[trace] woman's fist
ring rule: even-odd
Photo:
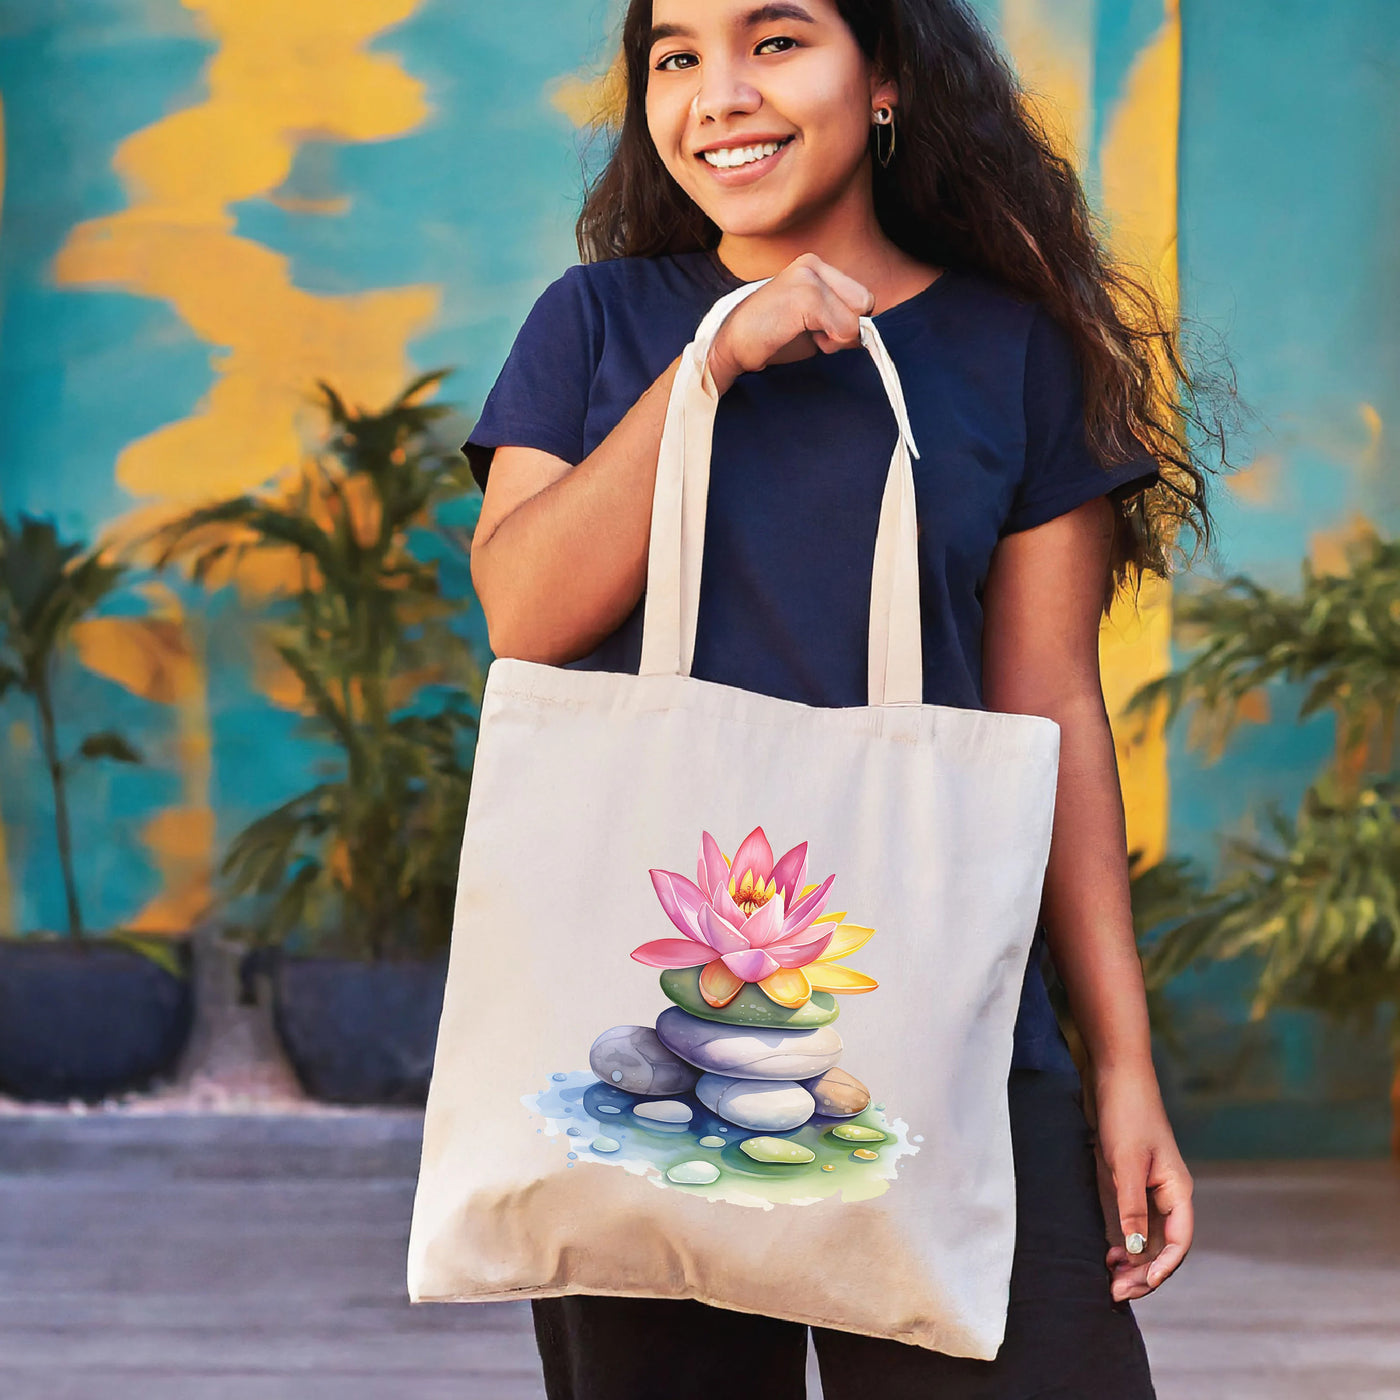
[[[859,344],[859,319],[873,310],[875,297],[866,287],[811,253],[803,253],[727,316],[714,340],[707,360],[719,394],[725,393],[740,373],[759,370],[770,364],[783,363],[850,348]]]

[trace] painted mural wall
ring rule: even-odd
[[[582,161],[580,130],[603,97],[617,10],[602,0],[301,0],[101,0],[76,8],[13,0],[0,36],[4,153],[0,262],[0,510],[52,516],[69,536],[129,531],[206,495],[254,488],[298,458],[321,425],[311,387],[319,377],[363,405],[386,404],[419,370],[452,365],[444,390],[461,414],[442,423],[443,441],[460,442],[534,296],[571,260]],[[1363,521],[1392,532],[1400,522],[1400,464],[1386,426],[1400,410],[1397,337],[1400,9],[1388,0],[1355,0],[1320,11],[1289,0],[988,0],[982,7],[1081,170],[1120,250],[1144,265],[1190,314],[1224,334],[1256,422],[1240,452],[1251,464],[1220,491],[1218,556],[1201,567],[1289,587],[1305,555],[1325,566]],[[234,621],[236,599],[149,578],[78,632],[79,661],[62,673],[63,710],[74,733],[100,713],[142,749],[143,765],[92,765],[74,781],[74,829],[89,924],[179,933],[206,904],[221,846],[252,817],[301,787],[314,758],[296,736],[297,713]],[[1173,994],[1193,1051],[1172,1073],[1183,1145],[1210,1154],[1385,1151],[1384,1042],[1334,1033],[1300,1012],[1246,1025],[1236,969],[1183,978]],[[1116,716],[1127,693],[1171,664],[1171,590],[1161,586],[1104,628],[1104,685],[1115,719],[1133,845],[1213,859],[1219,838],[1270,796],[1291,808],[1334,743],[1328,719],[1295,724],[1285,695],[1213,766],[1176,729],[1139,731]],[[30,716],[14,697],[0,705],[0,932],[63,926],[48,786]]]

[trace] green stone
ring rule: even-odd
[[[601,1135],[593,1139],[591,1145],[592,1150],[602,1153],[609,1153],[617,1151],[621,1145],[617,1140],[607,1136]]]
[[[828,1129],[827,1136],[846,1142],[858,1142],[862,1143],[881,1142],[886,1140],[887,1134],[876,1129],[856,1124],[841,1124]]]
[[[826,1025],[837,1019],[839,1011],[835,998],[828,992],[814,991],[807,1002],[795,1009],[785,1008],[772,1001],[756,984],[747,984],[725,1008],[715,1009],[704,1000],[699,987],[700,967],[664,970],[660,976],[661,989],[671,1001],[689,1013],[706,1020],[728,1024],[795,1029],[809,1029]]]
[[[699,1145],[706,1148],[723,1148],[726,1144],[726,1140],[722,1137],[714,1135],[707,1135],[702,1137],[698,1141]]]
[[[815,1160],[815,1153],[799,1143],[769,1136],[759,1136],[740,1142],[740,1149],[751,1158],[759,1162],[787,1164],[804,1164]]]
[[[666,1173],[668,1180],[678,1184],[688,1184],[702,1185],[711,1184],[719,1178],[721,1172],[711,1161],[693,1160],[677,1164],[668,1169]]]

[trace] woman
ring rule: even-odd
[[[849,1400],[874,1383],[883,1397],[1148,1397],[1154,1392],[1131,1305],[1176,1270],[1191,1243],[1191,1186],[1156,1084],[1130,913],[1123,808],[1097,664],[1098,623],[1118,584],[1165,565],[1173,518],[1210,537],[1202,471],[1171,408],[1191,386],[1171,329],[1149,293],[1104,260],[1075,177],[1033,124],[989,38],[957,0],[632,0],[624,24],[626,106],[616,146],[579,219],[582,266],[569,269],[536,302],[465,449],[485,493],[471,565],[496,655],[635,673],[657,450],[677,359],[707,307],[741,282],[772,279],[729,314],[708,361],[719,395],[693,676],[818,705],[863,705],[871,551],[893,429],[875,370],[858,346],[858,318],[873,314],[900,373],[922,456],[917,466],[926,702],[1046,715],[1061,724],[1060,783],[1040,927],[1026,974],[1008,1087],[1018,1185],[1018,1223],[1006,1341],[990,1362],[819,1328],[814,1334],[827,1400]],[[798,1324],[681,1301],[570,1296],[533,1305],[551,1400],[732,1395],[801,1396],[807,1331]],[[1038,954],[1048,944],[1088,1055],[1082,1082],[1049,1004]]]

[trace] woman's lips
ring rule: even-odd
[[[696,157],[707,173],[724,186],[746,185],[760,179],[775,167],[795,140],[792,136],[784,139],[777,150],[771,154],[738,166],[728,167],[712,166],[701,154]],[[753,142],[752,145],[767,144],[762,142]]]

